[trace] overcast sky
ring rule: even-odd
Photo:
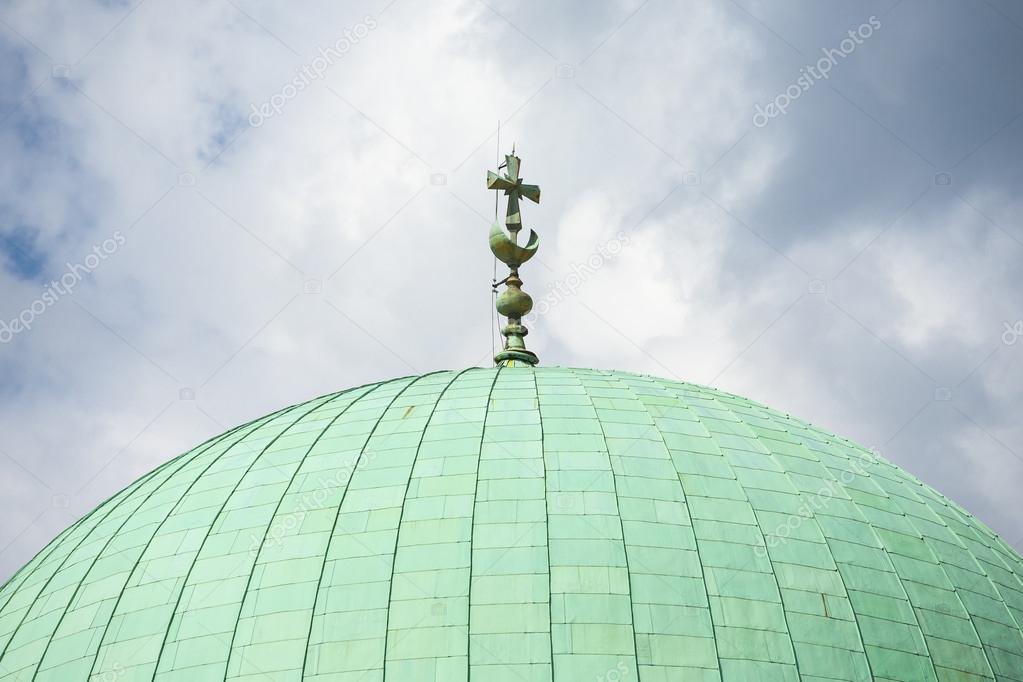
[[[521,272],[539,307],[527,341],[546,364],[631,370],[711,385],[769,404],[873,448],[962,504],[1018,548],[1023,547],[1023,163],[1023,4],[1011,0],[803,2],[625,0],[597,2],[266,2],[258,0],[6,1],[0,11],[0,581],[95,504],[166,459],[238,423],[316,395],[389,377],[489,363],[493,328],[487,231],[495,200],[483,181],[495,162],[497,120],[504,150],[516,143],[525,180],[542,186],[543,202],[524,205],[525,223],[541,235],[540,253]]]

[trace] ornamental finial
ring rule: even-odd
[[[519,202],[522,196],[538,204],[540,199],[540,188],[535,185],[524,184],[519,176],[521,159],[515,155],[513,146],[512,154],[505,156],[505,162],[497,170],[504,170],[503,176],[488,170],[487,189],[504,192],[507,197],[506,224],[508,235],[496,220],[491,227],[489,241],[491,250],[497,258],[509,267],[510,273],[505,279],[493,282],[494,292],[503,283],[507,288],[497,296],[496,310],[509,321],[500,331],[505,338],[502,349],[494,358],[496,364],[510,366],[520,362],[531,366],[538,364],[538,357],[525,347],[524,337],[528,334],[528,330],[521,322],[522,317],[529,313],[533,304],[531,297],[521,290],[522,283],[517,269],[537,252],[540,239],[532,229],[525,246],[518,246],[517,236],[522,227]]]

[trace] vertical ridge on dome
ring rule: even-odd
[[[908,679],[900,677],[904,670],[912,679],[927,680],[940,679],[929,653],[926,640],[915,605],[878,531],[878,515],[884,511],[868,504],[879,497],[869,491],[869,473],[863,468],[876,466],[877,458],[862,449],[851,451],[839,439],[807,425],[797,425],[787,418],[788,430],[798,434],[797,441],[825,470],[827,486],[816,493],[821,508],[814,510],[814,515],[826,539],[839,575],[849,597],[872,675],[882,678]]]
[[[158,647],[144,642],[143,654],[137,658],[134,667],[142,677],[151,671],[150,679],[154,680],[162,673],[161,666],[172,632],[180,634],[184,613],[179,613],[186,590],[191,598],[196,593],[194,584],[189,590],[189,581],[199,560],[211,537],[215,536],[217,523],[235,492],[262,454],[276,442],[278,438],[307,414],[337,395],[337,394],[293,407],[261,423],[218,455],[200,478],[210,477],[207,481],[208,486],[219,479],[211,473],[220,464],[228,484],[202,491],[214,500],[224,500],[210,507],[216,510],[211,521],[211,527],[203,535],[194,551],[175,553],[175,558],[184,556],[185,560],[180,562],[188,566],[181,575],[163,578],[173,584],[167,596],[173,598],[151,611],[152,618],[159,618],[166,623]],[[177,522],[187,528],[188,512],[178,514]],[[116,675],[120,663],[112,656],[109,670]],[[293,412],[299,412],[299,418],[287,421]],[[237,459],[240,466],[232,467],[233,462],[228,457]],[[222,499],[214,493],[225,492]],[[228,578],[231,572],[227,572],[223,577]],[[241,472],[234,478],[235,471]],[[147,566],[143,571],[143,576],[147,571]],[[170,519],[176,515],[172,512]],[[263,431],[269,432],[260,436]]]
[[[264,455],[279,442],[274,454],[288,462],[291,449],[303,450],[308,434],[304,429],[310,416],[324,410],[330,410],[335,401],[350,394],[343,392],[313,401],[304,405],[296,419],[274,428],[262,447],[258,444],[251,450],[252,458],[248,461],[216,512],[211,531],[204,536],[183,577],[171,615],[171,620],[154,661],[153,680],[173,676],[182,669],[195,668],[193,672],[225,670],[229,653],[222,649],[221,638],[237,621],[237,615],[231,617],[232,603],[218,609],[219,604],[209,605],[205,600],[215,593],[217,599],[223,599],[232,593],[241,577],[237,572],[247,563],[248,547],[241,548],[246,539],[241,537],[241,531],[252,528],[250,519],[267,505],[258,493],[271,489],[275,482],[271,474],[259,473],[269,469],[283,470],[269,457],[264,461]],[[205,575],[212,568],[228,569],[220,578]],[[248,502],[249,508],[232,508],[231,502],[239,498]]]
[[[683,422],[676,464],[681,464],[679,474],[694,521],[694,534],[701,555],[712,612],[716,603],[723,615],[713,621],[722,677],[738,679],[800,679],[798,656],[783,597],[781,581],[770,555],[759,550],[768,543],[756,513],[757,502],[749,495],[756,490],[745,486],[740,476],[746,467],[758,473],[762,471],[763,453],[748,430],[744,430],[737,418],[718,402],[715,395],[694,387],[662,382],[670,395],[685,406],[671,416]],[[745,536],[745,542],[728,541],[698,522],[723,522],[736,526],[735,532]]]
[[[165,484],[184,468],[196,460],[218,441],[214,441],[205,447],[197,450],[191,457],[183,457],[172,460],[169,464],[177,464],[176,468],[169,466],[160,467],[154,472],[167,474],[134,506],[124,510],[124,519],[117,528],[107,537],[102,546],[91,560],[61,611],[61,615],[55,623],[31,676],[34,681],[41,674],[43,679],[50,678],[61,679],[80,670],[75,670],[75,656],[69,659],[59,660],[53,665],[47,666],[47,656],[50,652],[52,643],[61,639],[61,627],[70,613],[79,610],[80,604],[76,602],[83,586],[89,585],[89,577],[117,535],[123,532],[130,520],[136,523],[146,513],[142,510],[158,493],[163,491]],[[80,623],[71,625],[71,632],[64,637],[74,636],[88,620],[80,619]],[[120,562],[128,548],[124,548],[113,557],[107,557],[108,562]],[[93,614],[88,613],[93,605],[87,604],[85,608],[87,619]],[[126,499],[118,505],[119,509],[128,503]],[[86,664],[84,660],[78,659],[79,666]],[[63,669],[59,672],[49,672],[55,669]]]
[[[941,562],[957,579],[953,585],[969,615],[977,638],[995,679],[1023,680],[1023,636],[1011,600],[1023,603],[1023,592],[1009,584],[1002,584],[995,576],[1003,577],[1006,571],[1017,584],[1022,586],[1007,564],[997,565],[984,558],[985,552],[978,548],[972,550],[968,547],[966,533],[976,532],[960,519],[943,518],[940,509],[952,509],[923,484],[919,484],[921,500],[939,520],[942,527],[956,542],[950,543],[930,533],[924,539],[933,547]],[[986,546],[995,561],[1004,562],[1003,556]],[[938,543],[949,544],[955,551],[941,550]],[[992,611],[990,605],[974,600],[978,598],[990,600],[995,607]],[[1016,653],[1006,647],[1010,641],[1016,643]],[[982,591],[986,583],[992,591],[985,595]],[[964,561],[972,564],[975,570],[963,565]],[[961,575],[960,571],[972,573],[972,577]],[[962,580],[970,577],[969,585]]]
[[[876,614],[859,604],[863,621],[869,626],[871,643],[868,650],[878,674],[885,675],[897,668],[891,654],[897,650],[904,656],[916,656],[919,676],[929,673],[933,678],[944,679],[950,670],[947,658],[944,662],[934,654],[941,642],[927,626],[929,613],[952,613],[953,606],[948,595],[950,591],[946,586],[928,585],[919,571],[915,571],[906,563],[913,560],[906,546],[914,532],[908,518],[878,480],[885,480],[881,472],[888,464],[860,448],[851,446],[841,439],[835,439],[827,444],[836,457],[846,460],[836,463],[834,475],[842,480],[842,488],[853,501],[856,510],[869,529],[873,545],[858,548],[856,556],[848,559],[847,570],[865,571],[874,569],[867,560],[873,550],[876,561],[882,561],[892,585],[899,587],[899,596],[908,606],[903,615],[905,625],[913,627],[918,636],[914,652],[895,626],[888,623],[888,614]],[[883,580],[879,576],[866,573],[857,593],[861,602],[873,590],[882,593]],[[955,617],[964,618],[965,611]],[[939,593],[944,595],[936,602]]]
[[[89,621],[88,629],[81,623],[71,627],[72,632],[65,638],[80,636],[85,630],[91,630],[100,637],[90,636],[89,648],[71,661],[65,661],[59,674],[53,673],[60,679],[88,669],[87,677],[91,675],[97,660],[99,649],[110,622],[142,555],[175,505],[190,489],[191,483],[155,526],[153,532],[141,547],[138,556],[124,575],[125,582],[116,591],[116,598],[100,590],[95,589],[96,580],[90,580],[91,568],[82,579],[82,585],[90,585],[92,602],[74,602],[74,611],[83,610],[88,614],[94,609],[107,607],[102,604],[113,599],[106,622],[100,627],[93,615],[85,615]],[[153,473],[169,469],[178,462],[182,464],[170,474],[152,494],[164,494],[173,479],[179,478],[184,470],[247,427],[260,423],[274,416],[270,415],[238,426],[170,460],[156,469]],[[124,547],[104,559],[109,563],[119,563],[125,561],[133,547]],[[36,679],[41,675],[47,676],[47,671],[55,666],[46,667],[46,651],[40,656],[39,667],[32,679]],[[60,639],[60,621],[50,634],[50,642]],[[108,583],[108,588],[114,588],[116,583],[111,583],[112,575],[98,579]],[[71,612],[73,596],[65,608],[65,615]],[[132,520],[136,521],[141,512],[132,513]],[[97,562],[103,558],[102,552],[95,557]],[[197,482],[202,470],[191,481]]]
[[[474,644],[473,637],[473,588],[477,555],[477,538],[476,527],[478,502],[480,497],[480,479],[481,467],[484,455],[484,445],[487,435],[487,428],[495,396],[496,386],[502,374],[503,366],[498,366],[493,372],[493,378],[486,396],[482,412],[482,420],[479,420],[479,440],[475,455],[475,468],[472,485],[472,500],[468,528],[469,548],[466,604],[465,608],[466,616],[465,630],[466,634],[466,677],[472,677]],[[479,644],[480,650],[489,651],[485,645]],[[507,447],[501,441],[501,447]]]
[[[0,672],[10,671],[9,667],[16,658],[19,646],[11,648],[22,627],[46,617],[56,609],[39,616],[29,617],[57,574],[71,569],[67,562],[74,556],[113,513],[147,484],[172,468],[176,462],[203,448],[204,443],[145,474],[136,481],[108,498],[84,517],[72,525],[49,545],[51,552],[44,548],[38,555],[46,557],[36,564],[18,587],[17,596],[25,596],[28,602],[18,607],[20,616],[10,608],[14,598],[15,592],[0,611],[0,625],[6,620],[13,628],[0,635],[4,643],[0,650]],[[56,567],[38,581],[38,590],[32,591],[25,588],[41,568],[55,559]],[[105,543],[117,533],[112,533],[109,538],[101,537],[90,541]],[[58,592],[58,587],[46,595],[46,601],[50,603],[52,595]],[[71,539],[77,531],[82,531],[77,541]],[[68,575],[62,575],[61,580],[68,581]],[[45,632],[47,626],[44,622],[41,626]],[[38,642],[39,637],[28,644]]]
[[[659,678],[720,676],[721,665],[713,628],[713,618],[703,573],[703,563],[689,517],[686,494],[668,448],[651,412],[629,381],[610,372],[583,372],[582,384],[591,397],[614,474],[616,496],[630,575],[630,596],[636,640],[638,678],[650,673]]]
[[[651,443],[644,445],[636,456],[646,456],[663,463],[663,477],[673,482],[672,489],[679,493],[676,500],[666,490],[659,495],[650,495],[655,504],[660,504],[660,509],[637,518],[640,523],[649,524],[656,521],[660,524],[671,523],[687,531],[677,533],[678,538],[668,533],[658,533],[657,546],[674,550],[676,561],[672,566],[676,579],[697,579],[702,587],[701,598],[691,605],[669,605],[664,611],[676,612],[669,621],[666,613],[659,619],[654,617],[653,606],[649,606],[651,665],[655,649],[653,642],[656,638],[667,640],[659,649],[685,652],[686,659],[678,661],[687,675],[709,670],[721,677],[721,662],[715,634],[715,620],[704,572],[704,565],[681,476],[673,461],[671,452],[661,426],[663,402],[659,397],[668,393],[663,386],[650,378],[642,382],[640,377],[625,377],[617,380],[643,410],[641,438],[650,437]],[[620,446],[625,453],[635,450],[637,444],[624,437]],[[679,632],[673,628],[675,622],[685,618],[689,626]],[[663,507],[670,505],[676,510],[669,514]],[[702,658],[697,657],[702,648]],[[642,392],[637,384],[643,384]]]
[[[382,422],[382,418],[405,391],[415,384],[418,378],[408,378],[397,382],[389,382],[384,385],[384,395],[375,398],[376,404],[371,401],[363,401],[362,409],[366,414],[359,420],[356,414],[350,416],[353,422],[348,424],[334,451],[325,454],[323,473],[327,481],[334,481],[341,490],[334,514],[330,513],[330,498],[323,500],[319,505],[331,520],[327,533],[305,533],[304,535],[324,536],[318,547],[322,547],[322,561],[313,562],[314,570],[307,582],[312,588],[311,597],[299,602],[300,607],[308,603],[308,626],[305,632],[305,642],[300,642],[301,658],[299,665],[291,667],[304,679],[308,668],[310,657],[315,655],[311,645],[316,624],[325,620],[319,611],[322,601],[321,592],[331,552],[331,544],[339,529],[339,524],[352,481],[358,472],[372,440]],[[296,533],[294,537],[284,536],[283,542],[293,544],[300,544],[302,533]],[[335,460],[346,454],[348,458],[331,465],[330,460]],[[289,556],[285,544],[284,557]],[[321,510],[313,507],[313,514]],[[387,391],[392,391],[394,395],[387,395]],[[315,582],[310,578],[315,574]]]
[[[153,476],[169,469],[177,462],[194,453],[202,454],[254,421],[245,424],[241,424],[169,460],[145,474],[134,484],[104,500],[91,511],[57,536],[24,567],[13,576],[4,587],[5,591],[10,586],[10,594],[0,608],[0,622],[2,622],[5,608],[17,589],[31,579],[35,572],[63,542],[71,534],[88,522],[89,518],[103,510],[110,504],[120,504],[136,486],[140,485]],[[23,581],[14,588],[14,581],[24,573]],[[257,420],[268,419],[272,414]],[[6,646],[11,640],[7,640]]]
[[[345,466],[346,487],[339,501],[320,563],[312,601],[313,609],[302,666],[303,678],[365,675],[374,670],[382,672],[384,656],[385,618],[391,569],[389,548],[398,529],[397,519],[407,476],[402,458],[410,459],[409,448],[414,448],[426,423],[426,415],[440,390],[451,381],[452,372],[440,372],[413,379],[388,398],[383,396],[352,428],[354,441],[348,451],[357,453],[358,466]]]
[[[249,551],[252,560],[238,606],[237,614],[226,651],[223,657],[226,679],[240,677],[243,673],[245,655],[238,654],[240,661],[232,668],[236,649],[246,648],[251,668],[264,673],[276,673],[280,671],[280,656],[275,662],[272,657],[259,655],[259,641],[249,633],[259,625],[259,618],[250,614],[249,610],[255,612],[254,603],[262,593],[259,578],[253,583],[257,569],[265,568],[260,559],[265,560],[266,541],[272,530],[277,533],[279,528],[285,528],[287,520],[295,517],[279,516],[284,503],[292,489],[317,447],[338,420],[344,416],[361,400],[388,384],[384,383],[365,386],[339,395],[324,403],[315,411],[303,416],[302,420],[307,428],[313,426],[316,420],[308,417],[323,410],[324,414],[318,420],[327,422],[323,427],[309,428],[309,432],[316,434],[293,469],[285,484],[265,527],[261,532],[256,527],[251,530],[253,535],[259,534],[258,547],[254,541]],[[238,634],[243,624],[249,625],[241,639]],[[278,543],[280,538],[274,537],[272,545]],[[253,658],[259,663],[250,663]],[[268,552],[273,554],[274,546]]]
[[[8,603],[17,593],[21,586],[34,572],[38,566],[45,562],[48,557],[72,530],[76,524],[72,524],[66,528],[28,562],[14,573],[0,588],[0,623],[2,623],[2,615]]]
[[[628,426],[631,420],[623,420],[626,424],[617,424],[617,417],[625,413],[621,404],[617,405],[614,415],[606,419],[601,418],[600,410],[594,405],[592,396],[590,402],[592,406],[611,473],[611,480],[616,512],[624,550],[625,567],[628,577],[630,622],[633,640],[633,648],[637,670],[637,679],[641,679],[641,670],[640,666],[641,654],[636,631],[636,615],[635,588],[633,576],[640,572],[632,570],[634,563],[638,568],[643,567],[635,556],[630,557],[630,546],[636,549],[642,539],[632,532],[627,533],[621,510],[623,496],[619,490],[619,476],[623,477],[623,486],[628,473],[619,471],[615,464],[616,460],[621,462],[622,457],[612,458],[608,442],[607,431],[610,426]],[[594,394],[599,395],[600,383],[610,383],[604,376],[597,373],[582,373],[579,382],[588,396],[592,394],[590,389],[598,389]],[[639,443],[638,439],[633,441],[622,456],[632,450],[634,444]],[[649,662],[654,663],[654,652],[650,646]],[[612,400],[620,400],[619,396],[613,396]]]
[[[33,576],[35,572],[81,523],[85,522],[93,514],[98,513],[100,509],[124,492],[122,490],[109,497],[88,513],[63,530],[31,559],[11,576],[0,588],[0,630],[2,630],[5,609],[23,585]]]
[[[489,680],[506,678],[530,680],[549,679],[552,673],[550,580],[542,425],[536,406],[537,396],[535,373],[525,368],[498,368],[486,412],[473,505],[472,546],[469,591],[469,679]]]
[[[85,515],[64,529],[24,565],[18,570],[0,586],[0,622],[7,604],[17,590],[19,576],[24,581],[39,567],[76,528],[115,501],[120,499],[128,490],[141,483],[144,479],[157,474],[160,469],[172,466],[174,462],[184,457],[207,446],[211,443],[226,437],[245,425],[241,425],[226,432],[213,437],[189,450],[174,457],[148,472],[132,483],[101,501]]]
[[[821,655],[822,648],[838,643],[842,620],[834,618],[836,609],[840,614],[851,614],[852,632],[847,632],[845,644],[848,648],[850,669],[841,671],[851,677],[859,676],[874,677],[859,621],[854,613],[845,580],[834,559],[832,546],[815,514],[816,498],[807,495],[831,494],[838,479],[826,483],[827,488],[805,489],[792,474],[802,465],[792,452],[799,444],[786,433],[758,426],[753,415],[754,408],[749,401],[735,398],[717,401],[748,430],[773,464],[772,470],[781,474],[773,483],[773,489],[795,496],[799,502],[794,513],[800,514],[800,527],[811,523],[810,532],[801,531],[797,539],[781,534],[780,530],[789,528],[791,523],[778,510],[754,509],[762,529],[768,519],[773,519],[777,532],[764,535],[764,550],[774,565],[778,563],[802,563],[797,556],[785,556],[776,543],[780,540],[786,543],[803,542],[819,546],[806,548],[820,557],[815,568],[838,576],[834,586],[835,593],[820,593],[824,613],[803,613],[786,605],[786,623],[799,661],[798,651],[803,651],[800,673],[824,676],[838,672],[830,661],[824,668],[819,662],[828,658]],[[792,585],[783,588],[778,584],[784,604],[787,595],[804,592],[806,599],[816,601],[816,595]],[[763,487],[772,487],[772,483],[762,482]],[[807,450],[802,456],[812,459]],[[855,633],[855,643],[848,638]],[[794,628],[793,623],[800,623],[800,627]],[[827,552],[819,550],[822,545]]]
[[[47,589],[55,577],[63,570],[71,556],[79,549],[117,508],[121,502],[132,497],[157,475],[155,470],[143,477],[96,509],[73,527],[82,531],[77,541],[71,541],[72,532],[57,546],[63,550],[65,544],[70,545],[55,566],[42,582],[38,590],[33,593],[26,592],[27,602],[24,606],[18,607],[21,611],[20,616],[10,610],[13,597],[6,606],[8,612],[0,615],[0,622],[5,617],[11,619],[13,628],[6,632],[0,633],[0,638],[4,643],[0,650],[0,673],[7,671],[13,674],[18,672],[20,668],[11,669],[12,657],[18,653],[18,645],[11,649],[28,617],[39,602],[39,598]],[[36,568],[40,568],[47,562],[43,562]],[[48,562],[53,555],[48,555]],[[17,664],[17,657],[12,663]],[[21,587],[17,593],[21,595]]]
[[[962,576],[944,560],[950,558],[937,543],[955,544],[955,536],[901,477],[892,475],[894,467],[880,461],[872,480],[884,490],[892,504],[906,519],[910,533],[896,535],[887,533],[892,540],[890,550],[897,559],[901,573],[911,577],[915,581],[928,583],[930,589],[952,593],[954,600],[947,597],[938,611],[929,610],[919,612],[926,637],[930,638],[929,648],[934,665],[969,675],[995,680],[995,671],[979,633],[977,623],[982,614],[973,600],[964,598],[967,589],[983,590],[983,582],[974,581],[968,586],[961,581]],[[949,622],[952,617],[970,624],[968,632],[960,624],[957,628]],[[993,587],[988,580],[989,592],[983,597],[992,598]],[[1006,615],[1010,615],[1004,604],[1000,604]],[[946,537],[937,537],[943,531]]]
[[[116,619],[126,620],[126,616],[118,611],[126,595],[132,590],[138,590],[141,585],[145,584],[149,566],[146,559],[154,542],[161,536],[161,532],[186,498],[206,473],[237,443],[264,424],[278,416],[294,410],[298,406],[292,406],[241,425],[206,443],[199,457],[208,458],[208,463],[198,465],[199,470],[191,480],[176,482],[184,489],[160,521],[156,523],[152,533],[141,547],[114,600],[105,619],[92,624],[92,629],[97,630],[99,636],[90,638],[90,650],[85,652],[85,658],[90,659],[88,675],[90,680],[99,665],[103,675],[116,674],[119,661],[115,661],[108,670],[101,666],[104,656],[111,648],[106,639]],[[186,468],[199,461],[198,457],[189,462]],[[179,470],[174,477],[180,479],[183,475]],[[242,432],[238,439],[233,437]]]
[[[868,535],[858,539],[862,544],[839,565],[853,585],[860,602],[858,609],[861,632],[865,634],[867,656],[875,675],[883,678],[898,675],[900,671],[915,671],[913,675],[922,680],[941,680],[931,649],[931,641],[921,621],[921,611],[926,593],[915,590],[900,571],[900,564],[890,546],[894,541],[891,533],[903,528],[903,514],[887,508],[888,495],[880,494],[867,468],[877,468],[878,460],[861,452],[856,454],[856,462],[841,443],[826,441],[822,445],[830,456],[838,460],[824,464],[839,483],[835,485],[849,498],[855,517],[841,517],[843,522],[848,518],[865,524]],[[873,609],[869,603],[877,601],[880,596],[904,602],[908,609],[892,612]]]
[[[394,539],[385,626],[383,679],[459,679],[468,668],[468,595],[471,565],[472,496],[486,410],[496,370],[460,371],[440,392],[428,416],[410,464]]]
[[[636,644],[627,549],[618,508],[614,472],[601,431],[597,412],[576,370],[550,369],[537,376],[540,414],[544,424],[543,448],[547,474],[548,518],[550,556],[553,664],[555,677],[563,679],[595,679],[613,672],[623,677],[638,676]]]
[[[390,638],[394,630],[391,615],[395,600],[395,578],[398,573],[398,554],[401,547],[401,532],[408,504],[408,496],[417,473],[416,468],[428,432],[441,403],[447,393],[461,377],[471,370],[463,370],[452,375],[446,375],[445,379],[427,393],[433,399],[427,402],[428,408],[425,415],[421,417],[422,427],[411,436],[415,446],[405,446],[400,449],[408,460],[399,463],[394,490],[402,493],[396,508],[397,514],[393,527],[388,529],[393,536],[393,542],[389,542],[390,551],[381,557],[385,563],[387,593],[382,618],[382,656],[379,669],[385,681],[389,667],[393,668],[395,660],[407,660],[414,657],[394,657],[396,645]],[[406,575],[402,581],[401,596],[407,598],[406,590],[423,593],[423,588]],[[410,408],[416,407],[421,403],[411,403]],[[432,648],[428,645],[424,648],[428,652]]]

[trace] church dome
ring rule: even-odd
[[[530,682],[856,680],[1023,680],[1023,558],[974,517],[906,472],[856,444],[744,398],[694,385],[621,372],[521,366],[433,373],[354,388],[284,409],[229,431],[154,469],[63,532],[0,589],[0,680],[74,681],[354,680]]]

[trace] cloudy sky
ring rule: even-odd
[[[495,200],[483,180],[495,162],[497,121],[505,151],[515,141],[526,181],[542,185],[543,203],[524,207],[526,223],[542,235],[540,254],[523,269],[525,287],[540,303],[528,342],[546,364],[631,370],[711,385],[762,401],[876,449],[973,511],[1018,548],[1023,548],[1023,195],[1023,5],[1012,0],[767,1],[750,0],[463,1],[275,2],[258,0],[5,0],[0,12],[0,581],[73,520],[160,462],[233,425],[314,395],[400,375],[489,363],[492,350],[491,259],[485,240]]]

